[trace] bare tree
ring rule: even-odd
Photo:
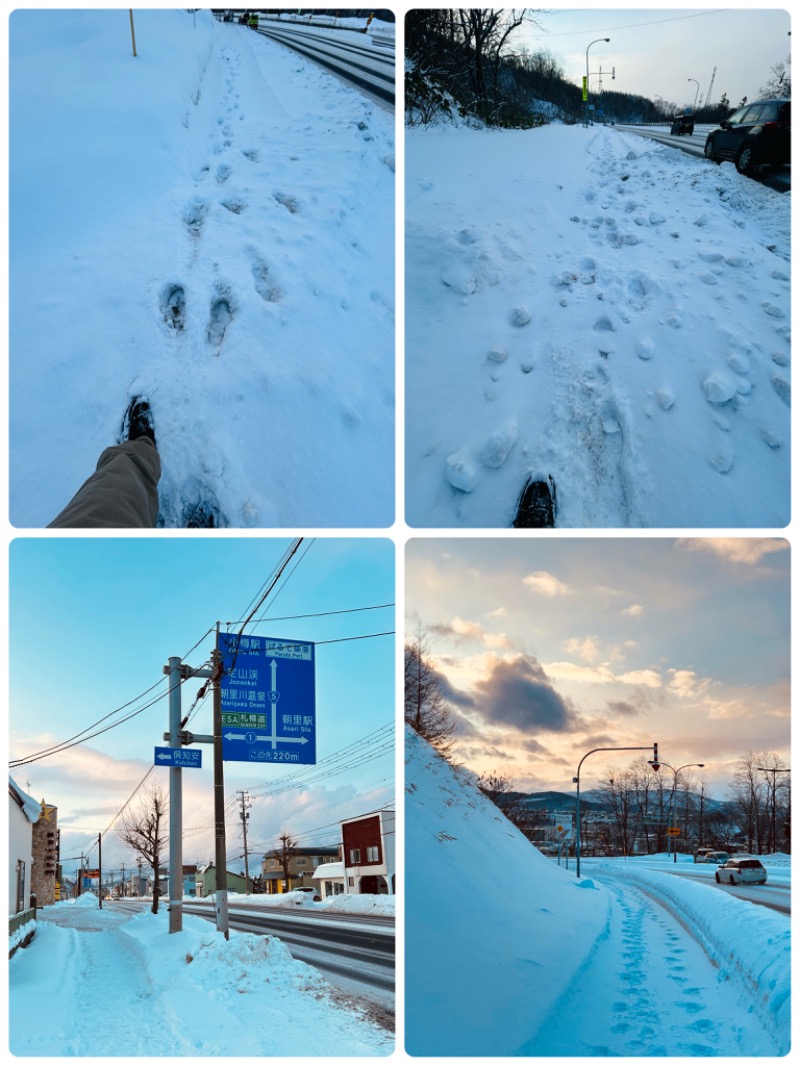
[[[279,846],[271,851],[267,857],[277,859],[281,871],[285,890],[288,890],[290,885],[290,867],[291,861],[297,853],[298,849],[298,842],[294,840],[284,830],[279,839]]]
[[[160,871],[163,853],[168,843],[168,798],[164,789],[156,784],[151,784],[142,794],[137,807],[125,809],[120,818],[120,824],[116,831],[120,840],[135,851],[153,870],[153,892],[152,913],[157,913],[160,894]],[[172,886],[173,891],[180,890],[182,886]]]
[[[446,759],[450,758],[455,725],[452,714],[444,698],[444,680],[431,663],[420,623],[414,641],[405,643],[404,668],[404,709],[405,721]]]
[[[534,809],[525,805],[522,795],[514,790],[510,778],[506,775],[496,771],[482,774],[477,779],[477,786],[482,793],[496,805],[499,809],[529,840],[540,839],[542,830],[548,820],[548,812],[540,809]]]
[[[750,751],[740,757],[730,790],[733,802],[747,840],[747,850],[752,853],[763,851],[763,837],[766,826],[766,784],[758,768],[762,763],[763,756]]]

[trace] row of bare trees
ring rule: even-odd
[[[119,839],[136,853],[153,872],[152,913],[158,913],[160,894],[160,872],[164,865],[166,853],[169,845],[168,822],[169,803],[167,794],[163,787],[150,783],[141,793],[137,803],[126,808],[121,814],[116,832]],[[291,861],[298,851],[298,842],[285,832],[280,836],[278,845],[265,857],[276,859],[284,881],[289,883]]]
[[[706,846],[727,850],[740,847],[754,854],[791,851],[791,802],[789,770],[776,752],[749,752],[740,756],[725,797],[712,797],[707,779],[688,769],[676,776],[664,767],[655,772],[646,759],[638,759],[622,770],[607,771],[597,791],[608,818],[587,812],[580,833],[587,852],[627,855],[636,851],[651,853],[667,850],[669,828],[678,831],[676,842],[678,849]]]

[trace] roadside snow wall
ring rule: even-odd
[[[720,980],[732,980],[743,984],[756,1005],[761,1022],[780,1040],[780,1054],[787,1054],[790,1046],[790,925],[786,917],[762,906],[745,904],[740,900],[708,886],[688,881],[672,875],[636,869],[627,864],[625,878],[633,882],[686,926],[720,970]]]
[[[587,878],[577,883],[575,876],[546,859],[477,788],[471,775],[450,766],[410,729],[406,738],[406,1049],[411,1055],[500,1056],[514,1053],[528,1039],[584,963],[597,938],[608,928],[609,895]]]

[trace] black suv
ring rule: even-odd
[[[680,135],[684,133],[693,134],[694,130],[694,115],[690,113],[676,115],[671,126],[671,135]]]
[[[718,163],[724,160],[732,160],[742,174],[751,173],[757,166],[788,164],[790,160],[791,105],[789,100],[769,100],[750,103],[736,111],[721,123],[720,128],[709,132],[705,146],[705,157]]]

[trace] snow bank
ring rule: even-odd
[[[406,735],[406,848],[409,859],[406,872],[406,1050],[413,1055],[511,1055],[526,1041],[539,1020],[564,991],[606,926],[609,904],[606,890],[575,882],[574,875],[552,864],[478,791],[469,772],[455,771],[410,729]]]
[[[790,995],[791,985],[790,926],[786,917],[764,907],[745,904],[734,897],[689,880],[626,864],[625,876],[676,916],[703,946],[709,956],[720,968],[720,980],[733,980],[742,985],[749,1001],[754,1003],[762,1022],[778,1041],[780,1055],[788,1053],[790,1044]]]
[[[310,1056],[380,1054],[392,1051],[392,1041],[385,1031],[361,1017],[355,1026],[352,1012],[338,1006],[327,982],[316,969],[294,959],[287,948],[275,937],[232,932],[227,941],[203,919],[184,915],[182,933],[168,934],[167,916],[142,913],[118,929],[121,940],[142,960],[149,982],[163,1004],[177,1019],[202,1018],[202,1035],[197,1046],[197,1054],[273,1055],[286,1054]]]
[[[393,917],[396,913],[395,896],[371,894],[341,894],[316,902],[311,898],[309,893],[291,891],[286,893],[248,895],[237,893],[228,893],[229,906],[257,906],[295,908],[299,907],[357,914],[381,914]],[[196,897],[184,897],[185,902],[196,902]],[[208,898],[214,898],[212,893]]]

